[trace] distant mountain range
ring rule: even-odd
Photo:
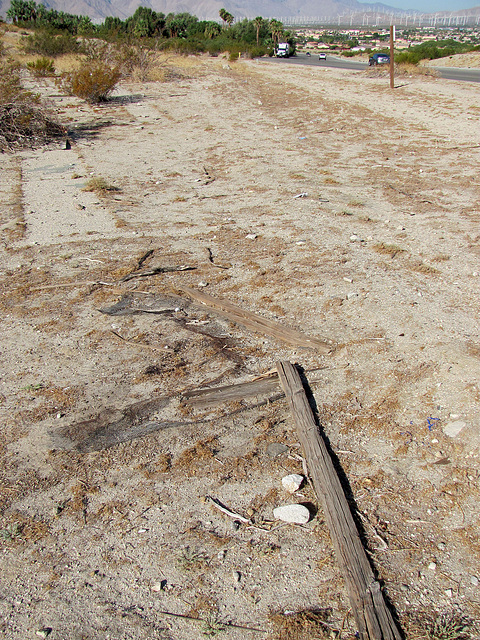
[[[94,22],[101,22],[108,16],[117,16],[123,20],[133,14],[138,6],[144,6],[165,14],[187,12],[201,19],[219,20],[219,9],[224,8],[238,20],[246,17],[250,19],[260,15],[265,18],[274,17],[278,19],[286,18],[305,17],[334,18],[355,13],[407,13],[399,9],[382,3],[361,3],[356,0],[44,0],[43,4],[47,7],[77,15],[89,15]],[[10,0],[0,0],[0,16],[5,16],[10,4]],[[471,14],[480,14],[480,6],[467,11]],[[465,14],[466,10],[453,12],[457,15]]]

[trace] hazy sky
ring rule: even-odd
[[[384,4],[401,9],[414,9],[421,12],[428,13],[433,13],[436,11],[456,11],[475,7],[480,5],[480,0],[382,0]]]

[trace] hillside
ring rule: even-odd
[[[133,14],[136,8],[141,5],[166,14],[170,12],[177,13],[185,11],[203,19],[209,19],[218,20],[218,12],[223,6],[237,18],[247,17],[252,18],[258,15],[266,17],[323,16],[333,17],[356,10],[361,11],[375,10],[380,6],[389,9],[386,5],[360,3],[355,0],[291,0],[265,0],[261,2],[254,0],[237,1],[233,0],[173,0],[123,0],[117,3],[110,0],[50,0],[45,3],[48,7],[80,15],[88,15],[95,21],[101,22],[107,16],[117,16],[123,19]],[[10,0],[0,0],[0,15],[5,15],[10,5]]]

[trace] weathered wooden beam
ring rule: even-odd
[[[325,354],[329,353],[333,347],[325,340],[308,336],[299,331],[284,326],[279,323],[254,314],[239,307],[222,298],[213,297],[200,291],[184,286],[179,286],[178,290],[186,294],[192,299],[200,303],[209,309],[216,312],[220,315],[241,325],[252,331],[271,337],[296,347],[301,347],[316,350],[318,353]]]
[[[342,486],[323,438],[319,432],[314,415],[310,406],[298,370],[289,362],[277,362],[277,369],[282,387],[289,402],[314,488],[323,507],[325,519],[329,529],[336,555],[346,586],[361,640],[401,640],[402,636],[385,601],[380,587],[367,556]]]

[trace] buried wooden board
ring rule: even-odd
[[[195,424],[206,424],[218,420],[218,414],[213,418],[193,418],[181,420],[171,419],[173,413],[172,402],[185,402],[194,404],[196,392],[201,399],[203,393],[211,391],[211,396],[206,395],[206,405],[238,398],[240,393],[242,399],[253,396],[258,397],[257,401],[250,404],[245,403],[240,407],[223,415],[224,418],[267,405],[285,396],[279,388],[278,377],[274,379],[269,379],[270,384],[259,385],[259,382],[266,382],[266,380],[248,382],[219,388],[192,390],[170,396],[159,396],[150,400],[137,402],[120,409],[106,408],[91,419],[71,424],[51,432],[50,436],[55,447],[64,450],[73,450],[84,453],[106,449],[121,443],[137,439],[158,431],[170,428],[178,428]]]
[[[298,370],[289,362],[278,362],[277,369],[281,384],[290,405],[315,491],[323,506],[325,519],[329,529],[337,560],[344,578],[359,634],[360,640],[401,640],[402,636],[385,601],[380,587],[366,553],[341,483],[326,445],[318,429],[314,415],[309,403]]]
[[[332,349],[332,345],[326,340],[309,336],[299,331],[284,326],[274,321],[262,317],[245,310],[223,299],[211,296],[197,290],[183,286],[178,288],[181,292],[186,294],[193,300],[200,303],[210,309],[224,317],[243,326],[252,331],[263,334],[270,337],[286,343],[292,346],[316,350],[319,354],[326,354],[330,353]]]

